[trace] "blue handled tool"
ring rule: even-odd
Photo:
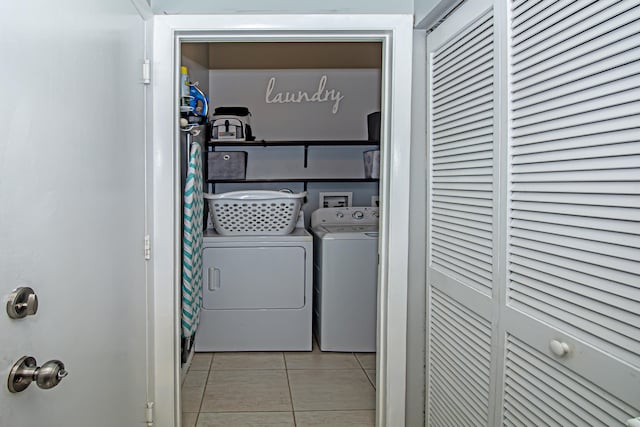
[[[189,102],[191,109],[192,114],[206,118],[208,114],[208,106],[209,100],[207,96],[199,89],[197,81],[196,83],[189,83],[188,86],[189,86],[190,98]]]

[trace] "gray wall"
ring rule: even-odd
[[[246,178],[360,178],[364,177],[363,151],[377,149],[377,145],[353,146],[339,146],[341,140],[367,140],[367,114],[380,108],[379,71],[374,69],[342,70],[325,70],[211,70],[209,76],[210,88],[208,92],[213,100],[213,106],[245,105],[251,109],[254,134],[258,140],[336,140],[336,146],[310,146],[308,150],[308,166],[304,167],[304,146],[286,147],[281,146],[261,147],[230,147],[220,148],[216,151],[244,151],[248,152]],[[345,97],[337,114],[332,114],[331,106],[324,103],[281,104],[265,104],[265,89],[268,76],[278,76],[279,84],[286,88],[291,84],[299,89],[311,90],[317,88],[319,75],[329,75],[328,88],[339,88]],[[371,206],[371,196],[378,196],[378,182],[319,182],[307,184],[308,197],[303,207],[307,227],[310,221],[311,212],[319,207],[319,192],[353,192],[352,206]],[[303,191],[303,183],[281,181],[276,183],[223,183],[210,187],[209,191],[221,192],[252,189],[278,190],[286,187],[295,192]]]
[[[421,29],[428,29],[439,19],[443,16],[457,4],[461,1],[459,0],[414,0],[414,19],[415,27]]]
[[[414,0],[413,5],[413,11],[415,18],[414,23],[420,23],[442,0]]]
[[[150,0],[155,14],[197,14],[214,13],[218,14],[231,13],[351,13],[401,13],[408,14],[413,12],[414,0],[351,0],[347,1],[341,0],[326,0],[322,1],[312,0],[239,0],[233,1],[223,0]]]

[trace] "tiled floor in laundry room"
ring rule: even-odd
[[[183,427],[238,427],[242,426],[287,427],[358,427],[373,426],[375,419],[375,353],[336,353],[320,352],[315,343],[313,352],[211,353],[197,353],[182,385],[183,413]]]

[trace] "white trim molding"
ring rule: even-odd
[[[333,15],[170,15],[154,17],[153,58],[153,194],[154,290],[155,422],[158,427],[177,426],[180,418],[179,385],[179,303],[180,293],[178,248],[179,238],[179,167],[176,152],[178,133],[178,57],[181,42],[250,41],[357,41],[380,41],[383,47],[381,152],[379,278],[377,389],[377,427],[405,426],[408,261],[409,235],[409,203],[413,19],[411,15]]]

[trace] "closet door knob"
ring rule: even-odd
[[[551,340],[549,344],[550,349],[553,354],[558,357],[563,357],[567,355],[569,353],[570,349],[569,345],[567,343],[556,340]]]
[[[630,419],[626,421],[626,425],[629,427],[640,427],[640,417],[638,417],[636,418]]]

